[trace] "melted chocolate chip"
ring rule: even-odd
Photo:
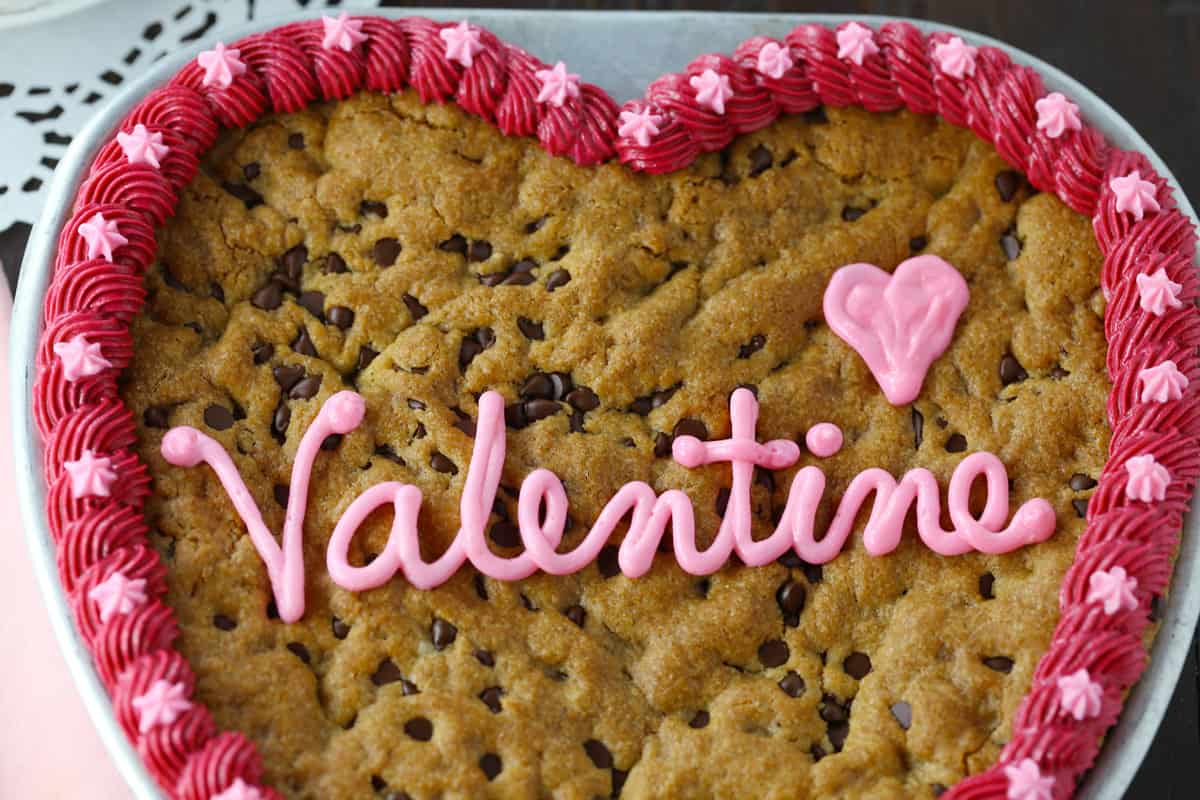
[[[319,390],[324,376],[317,375],[315,376],[307,376],[296,383],[290,390],[288,394],[290,399],[295,399],[299,400],[308,399],[315,397]]]
[[[331,620],[331,627],[332,633],[336,639],[343,640],[347,637],[350,631],[350,626],[338,617],[334,616]]]
[[[146,409],[143,414],[143,422],[146,427],[160,429],[164,429],[169,427],[169,410],[161,406],[151,406]]]
[[[241,183],[235,183],[226,181],[221,184],[222,188],[231,195],[242,202],[248,211],[258,206],[263,205],[265,201],[262,195],[251,187]]]
[[[608,769],[612,767],[613,763],[612,755],[609,749],[600,741],[593,739],[589,739],[583,743],[583,747],[588,756],[595,766],[600,769]]]
[[[562,406],[558,402],[551,400],[535,399],[523,403],[523,410],[524,416],[528,424],[535,422],[553,415],[562,410]]]
[[[552,399],[554,395],[554,384],[548,374],[538,372],[533,374],[526,379],[519,392],[519,396],[524,399]]]
[[[672,446],[673,440],[671,435],[666,433],[661,432],[656,435],[654,443],[654,448],[653,452],[656,457],[663,458],[670,456],[672,453]]]
[[[785,676],[779,681],[778,685],[783,692],[793,698],[799,697],[805,691],[805,683],[802,677],[793,670],[789,670]]]
[[[1096,487],[1098,483],[1088,475],[1081,473],[1076,473],[1070,478],[1069,485],[1073,491],[1086,491]]]
[[[911,253],[917,253],[924,250],[928,245],[928,238],[923,235],[910,238],[909,247]]]
[[[790,580],[788,580],[781,584],[776,593],[776,600],[784,618],[785,624],[791,627],[797,627],[799,623],[799,616],[806,604],[807,592],[803,584]]]
[[[226,615],[218,613],[213,616],[212,621],[213,625],[218,629],[226,632],[234,630],[237,626],[237,622]]]
[[[379,354],[379,352],[368,346],[363,345],[360,349],[356,363],[356,371],[363,371]]]
[[[939,797],[948,791],[948,787],[944,785],[939,783],[931,784],[931,790],[935,798]]]
[[[1086,518],[1088,505],[1088,501],[1087,497],[1082,499],[1078,499],[1072,500],[1072,505],[1076,512],[1079,518]]]
[[[219,431],[228,429],[232,427],[235,421],[232,413],[229,409],[217,404],[211,404],[205,410],[203,416],[206,425],[211,428]]]
[[[1013,383],[1022,382],[1028,378],[1028,373],[1012,354],[1005,354],[1002,358],[999,365],[999,375],[1003,385],[1008,385]]]
[[[687,436],[691,436],[703,441],[707,439],[708,435],[708,431],[705,425],[701,420],[693,418],[684,418],[675,425],[673,432],[673,437]]]
[[[426,717],[415,717],[405,722],[404,727],[405,734],[410,738],[417,741],[426,742],[432,738],[433,734],[433,724]]]
[[[489,531],[489,535],[493,542],[502,547],[506,547],[510,548],[519,546],[522,542],[518,527],[509,521],[505,520],[500,520],[492,525]]]
[[[485,688],[478,696],[478,697],[488,708],[493,714],[499,714],[502,710],[502,706],[501,699],[504,692],[502,688],[498,686],[493,686]]]
[[[288,391],[298,382],[304,377],[305,373],[304,367],[299,365],[280,365],[273,368],[272,374],[277,384],[284,391]]]
[[[381,218],[387,218],[388,214],[388,208],[385,202],[368,200],[364,200],[360,203],[359,212],[361,216],[372,215]]]
[[[581,605],[575,604],[565,609],[563,613],[568,619],[580,628],[584,627],[586,619],[586,611]]]
[[[260,163],[256,162],[252,162],[243,166],[242,171],[244,179],[248,181],[256,179],[261,173]]]
[[[531,340],[538,341],[544,340],[545,336],[543,323],[539,321],[534,321],[524,317],[517,317],[517,325],[522,334],[527,338]]]
[[[375,242],[372,251],[372,256],[376,264],[384,268],[392,266],[395,262],[402,249],[400,244],[397,239],[390,237],[386,237]]]
[[[266,311],[270,311],[278,309],[282,302],[283,293],[281,288],[276,282],[271,282],[256,291],[251,297],[251,304],[255,307]]]
[[[715,501],[715,509],[718,516],[723,517],[726,512],[731,493],[729,488],[723,487],[718,491]]]
[[[746,344],[739,346],[738,355],[738,359],[745,359],[762,349],[765,346],[766,338],[763,334],[754,334]]]
[[[994,599],[994,584],[995,580],[994,575],[990,572],[986,572],[980,575],[978,582],[978,590],[981,597],[986,600]]]
[[[827,733],[834,752],[841,752],[844,746],[845,741],[848,737],[849,729],[849,721],[842,721],[828,724],[827,729]]]
[[[343,439],[343,434],[331,434],[323,440],[320,446],[321,450],[326,451],[334,451],[339,447]]]
[[[749,155],[750,164],[749,177],[755,177],[770,168],[773,164],[773,156],[770,150],[760,144],[753,149]]]
[[[570,282],[571,276],[567,270],[561,268],[552,272],[547,278],[545,284],[547,291],[552,292]]]
[[[397,682],[404,679],[397,665],[389,658],[384,658],[379,664],[376,670],[370,677],[373,684],[378,687]]]
[[[305,645],[299,642],[291,642],[286,645],[286,648],[300,659],[304,664],[311,664],[311,657],[310,653]]]
[[[273,496],[277,504],[283,508],[287,508],[290,492],[290,487],[285,484],[275,484],[273,488]]]
[[[704,710],[698,710],[693,716],[689,722],[689,727],[696,729],[706,728],[710,721],[710,713]]]
[[[983,658],[982,663],[992,670],[1002,673],[1007,674],[1011,673],[1014,663],[1011,658],[1000,656]]]
[[[456,233],[443,242],[439,243],[438,248],[443,251],[465,255],[468,248],[467,240],[461,235]]]
[[[429,464],[434,470],[441,473],[455,475],[458,473],[458,468],[452,460],[439,451],[435,451],[431,454]]]
[[[210,282],[210,296],[219,302],[224,303],[225,299],[224,289],[221,285],[215,282]]]
[[[472,262],[482,262],[487,260],[491,257],[493,250],[491,243],[484,240],[472,241],[468,248],[467,252],[468,260]]]
[[[302,275],[303,268],[308,259],[308,252],[307,247],[303,244],[298,244],[286,251],[280,258],[279,263],[285,270],[288,276],[297,279]]]
[[[498,754],[492,753],[486,753],[479,760],[479,766],[489,781],[493,780],[499,775],[502,770],[503,766],[501,758]]]
[[[953,433],[948,439],[945,445],[945,450],[950,453],[959,453],[964,452],[967,448],[967,441],[964,435],[960,433]]]
[[[401,465],[405,463],[401,457],[396,453],[393,447],[387,444],[383,444],[375,446],[374,454],[394,463]]]
[[[318,353],[306,329],[302,327],[299,330],[296,338],[291,344],[292,349],[299,354],[311,357],[317,357]]]
[[[406,293],[401,297],[413,321],[418,321],[428,313],[428,309],[413,295]]]
[[[890,711],[892,715],[903,730],[908,730],[912,722],[912,709],[910,704],[901,700],[890,707]]]
[[[473,655],[479,663],[486,667],[491,668],[495,666],[495,660],[493,654],[489,651],[480,649],[475,651]]]
[[[786,642],[778,639],[773,639],[765,642],[758,647],[758,657],[763,666],[768,668],[781,666],[787,662],[790,656],[790,650]]]
[[[344,259],[340,254],[331,252],[324,258],[322,269],[326,274],[342,274],[348,272],[348,267]]]
[[[335,306],[330,308],[327,315],[328,321],[343,331],[352,327],[354,322],[355,316],[353,310],[345,306]]]
[[[620,573],[620,568],[618,558],[618,548],[613,545],[606,545],[601,549],[596,563],[601,576],[605,578],[610,578],[615,576]]]
[[[1002,235],[999,241],[1000,246],[1007,260],[1011,261],[1016,259],[1020,254],[1022,250],[1022,243],[1011,230]]]
[[[298,132],[290,133],[287,140],[289,149],[303,149],[305,146],[305,140],[303,134]]]
[[[536,281],[536,276],[530,272],[513,272],[504,276],[498,285],[507,286],[524,286],[532,284]]]
[[[454,625],[439,617],[435,617],[431,624],[430,632],[431,640],[436,650],[440,651],[445,649],[451,645],[456,639],[458,631]]]
[[[253,364],[260,365],[270,360],[274,354],[274,346],[269,343],[258,342],[251,347]]]
[[[304,291],[299,296],[296,302],[312,314],[319,319],[324,319],[324,314],[325,297],[322,292],[316,291]]]
[[[861,652],[855,651],[845,658],[843,662],[843,670],[851,677],[857,680],[862,679],[872,671],[872,666],[869,656]]]
[[[1022,179],[1021,174],[1015,171],[1007,170],[998,174],[993,181],[997,192],[1001,200],[1006,203],[1012,200],[1020,186]]]
[[[843,208],[841,216],[844,221],[851,222],[857,221],[857,220],[867,213],[867,209],[851,206],[847,206]]]
[[[548,217],[543,217],[528,223],[525,225],[524,230],[525,234],[533,234],[542,228]]]

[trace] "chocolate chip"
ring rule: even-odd
[[[324,376],[317,375],[315,376],[307,376],[296,383],[289,392],[289,398],[300,400],[313,398],[319,391]]]
[[[569,432],[574,433],[580,433],[584,432],[584,416],[583,412],[575,411],[569,416]]]
[[[738,359],[745,359],[762,349],[765,346],[766,338],[763,334],[754,334],[746,344],[739,346],[738,355]]]
[[[983,658],[982,663],[992,670],[1006,674],[1010,673],[1014,665],[1013,659],[1001,656]]]
[[[213,298],[219,302],[224,303],[225,299],[224,289],[221,285],[215,282],[211,282],[209,291],[212,298]]]
[[[493,655],[490,651],[479,649],[474,652],[473,654],[479,663],[486,667],[491,668],[495,666],[495,660]],[[483,577],[481,576],[477,575],[477,577]]]
[[[402,295],[402,299],[413,321],[418,321],[428,313],[428,309],[413,295],[406,293]]]
[[[673,437],[687,436],[691,436],[703,441],[707,439],[708,433],[706,426],[701,420],[693,418],[684,418],[675,425],[673,432]]]
[[[1069,485],[1072,490],[1077,491],[1087,491],[1097,486],[1097,482],[1088,475],[1081,473],[1076,473],[1070,478]]]
[[[306,329],[302,327],[299,330],[296,338],[291,344],[292,349],[297,353],[311,357],[317,357],[318,353]]]
[[[400,465],[404,465],[404,461],[389,444],[385,444],[375,446],[374,454]]]
[[[830,723],[827,727],[827,733],[834,752],[841,752],[844,746],[845,741],[848,737],[849,729],[849,725],[848,721]]]
[[[404,726],[404,730],[407,736],[414,740],[424,742],[429,741],[433,735],[433,725],[426,717],[415,717],[405,722]]]
[[[260,365],[270,360],[274,354],[274,346],[269,343],[258,342],[251,347],[253,364]]]
[[[857,221],[857,220],[867,213],[867,209],[851,206],[847,206],[843,208],[841,216],[844,221],[851,222]]]
[[[567,270],[561,268],[552,272],[547,278],[545,284],[547,291],[552,292],[570,282],[571,276]]]
[[[243,166],[242,171],[245,180],[255,180],[261,173],[260,163],[256,162],[252,162]]]
[[[204,412],[203,417],[207,426],[216,430],[226,430],[232,427],[235,421],[232,412],[223,406],[214,404],[208,406]]]
[[[489,535],[493,542],[502,547],[518,547],[522,542],[520,535],[519,528],[514,524],[506,520],[502,520],[493,524],[489,531]]]
[[[671,435],[666,433],[661,432],[656,435],[654,443],[654,448],[653,452],[656,457],[663,458],[670,456],[672,453],[672,446],[673,440]]]
[[[275,484],[273,488],[273,496],[276,502],[281,508],[287,508],[290,492],[290,487],[285,484]]]
[[[527,378],[519,391],[519,396],[525,399],[550,399],[554,397],[554,384],[548,374],[537,372]]]
[[[305,373],[303,366],[297,365],[280,365],[273,368],[272,373],[274,379],[281,389],[285,391],[289,390],[304,377]]]
[[[1008,385],[1013,383],[1022,382],[1028,378],[1028,373],[1012,354],[1005,354],[1002,358],[999,365],[999,374],[1003,385]]]
[[[1012,200],[1021,184],[1022,178],[1021,174],[1015,171],[1007,170],[998,174],[993,181],[997,192],[1001,200],[1006,203]]]
[[[790,650],[787,644],[783,640],[773,639],[765,642],[758,647],[758,657],[763,666],[768,668],[781,666],[787,662],[790,656]]]
[[[814,585],[822,582],[823,578],[823,567],[819,564],[810,564],[806,562],[802,562],[800,567],[810,585]]]
[[[289,135],[287,141],[289,148],[294,149],[303,149],[305,146],[305,142],[303,134],[298,132],[294,132]]]
[[[911,409],[911,422],[914,438],[914,449],[919,450],[923,441],[924,418],[920,411],[914,406]]]
[[[715,501],[715,509],[718,516],[724,517],[731,494],[729,488],[723,487],[718,491]]]
[[[388,214],[388,206],[382,201],[364,200],[360,203],[359,210],[359,214],[363,216],[372,215],[382,218],[387,218]]]
[[[598,408],[600,404],[600,400],[594,391],[586,387],[578,387],[566,394],[565,399],[571,406],[580,411],[587,412]]]
[[[1078,499],[1072,500],[1072,505],[1076,512],[1079,518],[1086,518],[1088,505],[1088,501],[1087,497],[1082,499]]]
[[[912,712],[911,705],[903,700],[892,705],[890,709],[892,715],[903,730],[908,730],[912,722]]]
[[[586,611],[581,605],[575,604],[565,609],[563,613],[568,619],[580,628],[584,627],[586,619]]]
[[[343,439],[343,434],[331,434],[324,439],[319,448],[324,451],[334,451],[339,447]]]
[[[710,721],[710,713],[704,710],[698,710],[693,716],[689,722],[689,727],[696,729],[706,728]]]
[[[789,670],[782,680],[779,681],[778,685],[783,692],[793,698],[799,697],[805,691],[805,683],[802,677],[794,671]]]
[[[964,435],[960,433],[955,433],[949,437],[945,445],[945,450],[950,453],[959,453],[964,452],[967,448],[967,441]]]
[[[348,272],[348,267],[343,257],[336,253],[330,253],[324,258],[322,269],[326,274],[342,274]]]
[[[353,310],[345,306],[335,306],[330,308],[327,315],[328,321],[341,330],[346,330],[352,327],[354,322],[355,316]]]
[[[256,207],[264,204],[264,199],[262,195],[252,188],[242,183],[222,182],[221,186],[228,193],[242,202],[248,211]]]
[[[498,285],[509,286],[524,286],[532,284],[536,281],[536,277],[533,273],[527,272],[513,272],[506,275],[500,280]]]
[[[530,424],[553,415],[557,413],[561,410],[561,405],[555,401],[549,400],[536,399],[528,401],[524,405],[524,411],[525,417]]]
[[[467,240],[460,234],[454,234],[448,239],[438,244],[438,248],[443,251],[465,255],[468,248]]]
[[[517,325],[522,334],[528,339],[538,341],[544,340],[545,336],[543,323],[539,321],[536,322],[525,317],[517,317]]]
[[[340,640],[344,640],[348,635],[350,631],[350,626],[334,615],[331,620],[331,627],[333,636]]]
[[[749,155],[750,164],[749,177],[755,177],[770,168],[773,164],[773,156],[770,150],[760,144],[753,149]]]
[[[299,642],[291,642],[286,645],[286,648],[300,659],[305,664],[311,664],[311,656],[306,646]]]
[[[299,296],[296,302],[312,314],[319,319],[323,319],[324,315],[325,296],[322,292],[316,291],[304,291]]]
[[[981,597],[986,600],[994,599],[994,584],[995,580],[994,575],[990,572],[986,572],[980,575],[978,582],[978,590]]]
[[[1022,250],[1022,244],[1011,230],[1000,237],[999,244],[1007,260],[1011,261],[1016,259],[1020,254]]]
[[[251,297],[251,304],[255,307],[266,311],[270,311],[278,309],[282,302],[282,289],[276,282],[271,282],[256,291]]]
[[[799,623],[799,615],[803,610],[806,602],[807,592],[803,584],[788,579],[777,588],[776,597],[777,603],[783,615],[785,624],[791,627],[797,627]]]
[[[388,788],[388,784],[378,775],[372,775],[370,781],[373,790],[378,793],[383,791]]]
[[[274,599],[271,599],[268,603],[266,609],[266,615],[268,619],[274,620],[279,618],[279,614],[277,605]]]
[[[562,244],[556,251],[552,257],[551,255],[550,261],[557,261],[561,259],[570,252],[570,244]]]
[[[597,561],[598,570],[603,578],[610,578],[615,576],[620,573],[620,568],[618,556],[619,551],[616,545],[605,545],[600,552]]]
[[[237,622],[225,615],[218,613],[213,616],[212,621],[213,625],[220,630],[228,632],[234,630],[237,626]]]
[[[536,232],[542,228],[548,217],[543,217],[528,223],[525,225],[524,230],[525,234],[531,234]]]
[[[1152,598],[1148,618],[1152,623],[1156,623],[1162,620],[1166,611],[1166,601],[1162,595],[1154,595]]]
[[[491,243],[484,240],[472,241],[468,248],[467,255],[470,262],[482,262],[487,260],[491,257],[493,250]]]
[[[379,352],[368,346],[360,346],[360,349],[355,366],[356,371],[363,371],[379,354]]]
[[[1067,377],[1069,377],[1070,373],[1059,365],[1057,365],[1050,371],[1049,377],[1054,380],[1061,380]]]
[[[286,251],[280,258],[280,265],[285,269],[288,276],[297,279],[302,275],[304,265],[308,262],[308,252],[307,247],[303,244],[298,244]]]
[[[931,784],[931,790],[935,798],[939,797],[948,791],[948,787],[944,785],[939,783]]]
[[[372,683],[376,686],[382,686],[403,680],[403,677],[397,665],[389,658],[384,658],[379,664],[376,670],[370,677]]]
[[[484,689],[478,696],[481,701],[487,706],[492,713],[497,714],[502,711],[502,707],[501,698],[504,693],[503,689],[498,686],[492,686]]]
[[[588,756],[596,767],[600,769],[608,769],[612,767],[613,763],[612,755],[609,749],[600,741],[594,739],[590,739],[584,742],[583,747]]]
[[[459,362],[460,368],[465,369],[474,359],[478,355],[485,349],[473,338],[468,337],[463,339],[460,345],[459,356]]]
[[[554,400],[562,400],[568,392],[575,388],[571,378],[568,374],[557,372],[548,374],[553,386],[553,392],[552,396]]]
[[[429,463],[434,470],[441,473],[455,475],[458,473],[458,469],[454,462],[442,453],[436,450],[431,454]]]
[[[377,240],[373,247],[372,254],[374,261],[381,267],[389,267],[394,264],[402,249],[398,240],[392,237],[388,237]]]
[[[436,650],[441,651],[447,648],[455,641],[458,632],[456,627],[447,621],[439,617],[435,617],[431,624],[430,632],[431,640]]]
[[[851,677],[857,680],[861,680],[872,671],[872,665],[869,656],[861,652],[855,651],[845,658],[843,662],[843,670]]]
[[[921,235],[912,238],[909,243],[910,253],[916,253],[925,249],[928,244],[927,236]]]
[[[143,422],[145,426],[151,428],[164,429],[169,427],[169,410],[161,406],[151,406],[144,411],[143,416]]]
[[[503,767],[501,757],[494,753],[486,753],[479,760],[479,766],[489,781],[494,780],[500,773]]]

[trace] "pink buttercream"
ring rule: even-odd
[[[841,449],[844,439],[841,429],[832,423],[823,422],[815,425],[808,430],[805,437],[805,443],[808,450],[814,455],[820,458],[826,458],[836,454]]]
[[[144,734],[156,727],[173,723],[178,717],[192,707],[192,703],[187,699],[188,689],[183,683],[166,681],[161,679],[153,682],[145,693],[132,699],[132,705],[138,715],[138,731]]]
[[[1098,570],[1089,577],[1089,587],[1086,599],[1088,603],[1100,603],[1106,615],[1112,615],[1122,610],[1132,611],[1138,607],[1138,601],[1135,594],[1138,584],[1137,578],[1128,575],[1122,566],[1115,566],[1108,570]]]
[[[112,467],[112,461],[108,457],[98,456],[90,449],[84,449],[78,460],[64,462],[63,467],[69,476],[72,496],[76,499],[92,496],[109,497],[111,485],[116,478],[116,474]]]
[[[326,50],[340,49],[348,53],[368,38],[362,31],[363,21],[350,17],[346,12],[342,12],[336,17],[322,16],[323,29],[322,48]]]
[[[1064,711],[1079,721],[1098,716],[1102,708],[1103,688],[1099,683],[1092,681],[1087,669],[1080,669],[1073,673],[1060,677],[1057,682],[1060,695],[1060,704]]]
[[[94,259],[102,256],[108,261],[112,262],[114,250],[128,243],[128,239],[120,233],[117,221],[106,219],[102,213],[98,212],[86,221],[78,226],[78,232],[87,244],[87,258]]]
[[[1051,139],[1059,138],[1068,130],[1080,130],[1082,126],[1078,111],[1078,106],[1070,101],[1061,93],[1053,92],[1035,102],[1035,109],[1038,117],[1036,125],[1037,129],[1044,132]]]
[[[1015,764],[1006,765],[1003,770],[1008,782],[1008,786],[1006,796],[1008,800],[1053,800],[1053,792],[1055,781],[1053,776],[1046,776],[1042,774],[1037,762],[1029,758],[1025,758]]]
[[[905,260],[891,276],[871,264],[858,263],[845,266],[835,272],[824,294],[823,307],[826,320],[832,330],[862,356],[891,404],[903,406],[917,397],[929,366],[948,348],[958,318],[967,305],[970,291],[960,273],[944,260],[934,255],[924,255]]]
[[[689,84],[696,92],[696,102],[701,106],[706,107],[719,115],[725,115],[725,104],[733,95],[730,77],[718,73],[710,68],[705,70],[699,75],[692,76],[689,80]]]
[[[878,46],[875,42],[874,31],[856,22],[851,22],[838,30],[836,36],[838,48],[837,57],[841,59],[848,59],[861,67],[866,57],[880,52]]]
[[[102,355],[100,342],[90,342],[84,334],[78,334],[66,342],[57,342],[52,349],[61,362],[64,377],[69,383],[96,374],[112,366],[111,362]]]
[[[640,111],[632,110],[624,110],[619,113],[619,120],[618,135],[624,137],[631,137],[642,147],[648,147],[652,139],[660,133],[660,127],[663,123],[662,116],[655,114],[647,107]]]
[[[1163,403],[1181,398],[1184,390],[1189,384],[1188,378],[1178,368],[1174,361],[1169,359],[1156,366],[1143,369],[1138,373],[1138,379],[1142,386],[1140,397],[1141,402],[1152,402]]]
[[[246,72],[246,66],[240,57],[240,50],[233,48],[228,48],[221,42],[217,42],[212,50],[204,51],[197,56],[197,63],[205,71],[202,80],[203,86],[221,89],[228,89],[232,84],[235,78]]]
[[[1140,306],[1142,310],[1160,317],[1170,308],[1180,308],[1183,304],[1178,296],[1183,287],[1169,278],[1164,267],[1150,274],[1141,273],[1136,276],[1136,283],[1139,294]]]
[[[142,578],[130,579],[118,570],[88,592],[88,598],[97,604],[101,622],[108,622],[114,615],[127,614],[135,608],[144,604],[147,600],[146,589],[146,580]]]
[[[766,42],[759,52],[756,63],[756,71],[765,76],[777,80],[782,79],[785,73],[795,65],[787,47],[773,41]]]
[[[967,45],[960,36],[951,36],[948,40],[935,44],[933,51],[933,59],[942,73],[957,79],[974,75],[978,49]]]
[[[1170,483],[1170,475],[1166,467],[1158,463],[1151,453],[1129,458],[1125,463],[1128,479],[1126,486],[1126,495],[1131,499],[1143,502],[1160,502],[1165,496],[1167,487]]]
[[[117,133],[116,140],[124,155],[129,165],[146,164],[158,170],[161,166],[161,160],[170,152],[170,148],[164,144],[162,133],[149,131],[144,124],[138,123],[129,133],[121,131]]]
[[[445,44],[444,56],[446,60],[456,62],[465,68],[469,68],[473,65],[474,57],[482,51],[481,35],[479,29],[472,27],[465,19],[453,26],[441,29],[438,34]]]
[[[1140,171],[1134,170],[1124,176],[1114,177],[1109,182],[1109,186],[1116,199],[1116,211],[1121,212],[1128,212],[1137,220],[1141,221],[1147,212],[1159,212],[1161,208],[1156,196],[1156,187],[1154,183],[1142,179]]]
[[[212,796],[209,800],[265,800],[265,796],[256,788],[246,783],[242,778],[238,777],[234,781],[228,788],[218,794]]]
[[[580,93],[578,74],[567,72],[564,62],[559,61],[552,68],[535,71],[534,76],[540,83],[540,89],[535,101],[556,107],[562,107],[566,102],[568,98],[579,97]]]

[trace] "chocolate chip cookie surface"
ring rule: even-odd
[[[785,118],[676,174],[650,178],[613,165],[584,170],[446,106],[425,106],[410,94],[364,95],[224,133],[159,238],[159,261],[146,278],[152,297],[134,327],[137,352],[122,393],[142,425],[140,451],[156,478],[148,515],[171,572],[169,597],[182,625],[180,648],[198,674],[197,694],[223,727],[244,731],[261,747],[270,782],[291,797],[828,797],[925,797],[994,761],[1057,617],[1057,593],[1108,445],[1100,259],[1088,221],[1048,195],[1036,194],[983,142],[932,117],[836,110]],[[755,476],[755,535],[770,532],[798,467],[818,463],[829,478],[817,525],[823,529],[849,480],[865,469],[931,469],[942,483],[969,452],[992,451],[1007,465],[1015,504],[1040,496],[1055,504],[1059,528],[1050,541],[1004,556],[937,557],[917,542],[912,524],[895,554],[872,558],[855,542],[823,569],[790,559],[766,568],[731,565],[706,579],[686,575],[666,553],[638,580],[617,574],[613,549],[580,574],[503,584],[465,570],[436,591],[415,590],[401,579],[360,595],[335,587],[325,571],[325,547],[336,520],[360,491],[387,479],[420,487],[423,555],[433,558],[455,536],[479,393],[494,388],[507,398],[508,460],[488,534],[497,553],[518,553],[514,491],[535,467],[562,477],[572,506],[565,548],[577,542],[618,487],[634,479],[693,498],[701,544],[712,538],[729,492],[728,466],[685,469],[669,458],[673,435],[728,436],[728,396],[737,386],[752,386],[760,402],[759,438],[802,439],[814,423],[835,422],[846,434],[838,455]],[[914,253],[937,253],[965,275],[972,295],[947,353],[935,362],[914,405],[891,407],[860,358],[824,326],[820,298],[832,272],[848,262],[871,262],[889,270]],[[158,452],[166,426],[194,424],[228,449],[273,530],[281,528],[295,448],[324,398],[350,387],[367,399],[367,421],[355,432],[328,440],[315,468],[305,529],[308,612],[292,626],[273,619],[266,571],[213,473],[169,467]],[[362,565],[382,549],[392,520],[379,512],[356,539],[351,561]]]

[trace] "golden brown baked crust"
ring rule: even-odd
[[[411,93],[363,96],[224,133],[164,231],[123,397],[142,423],[140,452],[157,480],[148,514],[170,566],[171,594],[202,699],[222,726],[245,731],[262,749],[270,782],[292,797],[604,797],[624,780],[623,797],[921,797],[993,762],[1057,617],[1057,590],[1083,525],[1077,507],[1103,463],[1108,441],[1099,255],[1087,220],[1013,177],[991,147],[935,118],[844,110],[784,119],[673,176],[637,176],[615,165],[583,170],[448,107],[424,106]],[[756,386],[761,405],[759,438],[797,438],[816,421],[834,421],[847,434],[843,452],[820,463],[830,478],[819,527],[850,478],[865,468],[930,468],[943,482],[966,452],[991,450],[1009,467],[1015,504],[1039,495],[1056,505],[1060,528],[1049,542],[1005,556],[936,557],[908,534],[894,555],[873,558],[854,542],[828,566],[729,567],[705,580],[686,575],[667,557],[638,581],[600,571],[502,584],[464,571],[437,591],[416,591],[400,580],[357,595],[334,587],[323,568],[328,533],[353,496],[383,479],[415,483],[425,495],[420,524],[428,558],[451,540],[472,441],[468,434],[478,392],[556,396],[584,386],[595,395],[509,433],[504,485],[512,489],[537,465],[556,471],[568,489],[575,542],[615,490],[629,479],[684,490],[694,499],[701,540],[713,533],[727,466],[687,470],[655,453],[681,420],[699,420],[713,436],[728,433],[727,394],[740,383]],[[891,269],[916,250],[942,255],[965,275],[973,293],[949,351],[935,363],[913,408],[889,406],[862,361],[821,322],[820,296],[833,269],[857,260]],[[227,446],[272,528],[283,522],[275,486],[286,486],[296,445],[323,398],[349,385],[367,398],[367,422],[317,461],[305,533],[308,612],[295,626],[268,619],[269,589],[259,557],[212,473],[168,467],[157,452],[164,425],[193,424]],[[794,468],[755,483],[756,533],[764,534],[783,505]],[[357,562],[382,547],[391,518],[378,513],[356,541]],[[492,531],[503,541],[514,497],[503,492]],[[515,424],[552,410],[545,402],[510,413]]]

